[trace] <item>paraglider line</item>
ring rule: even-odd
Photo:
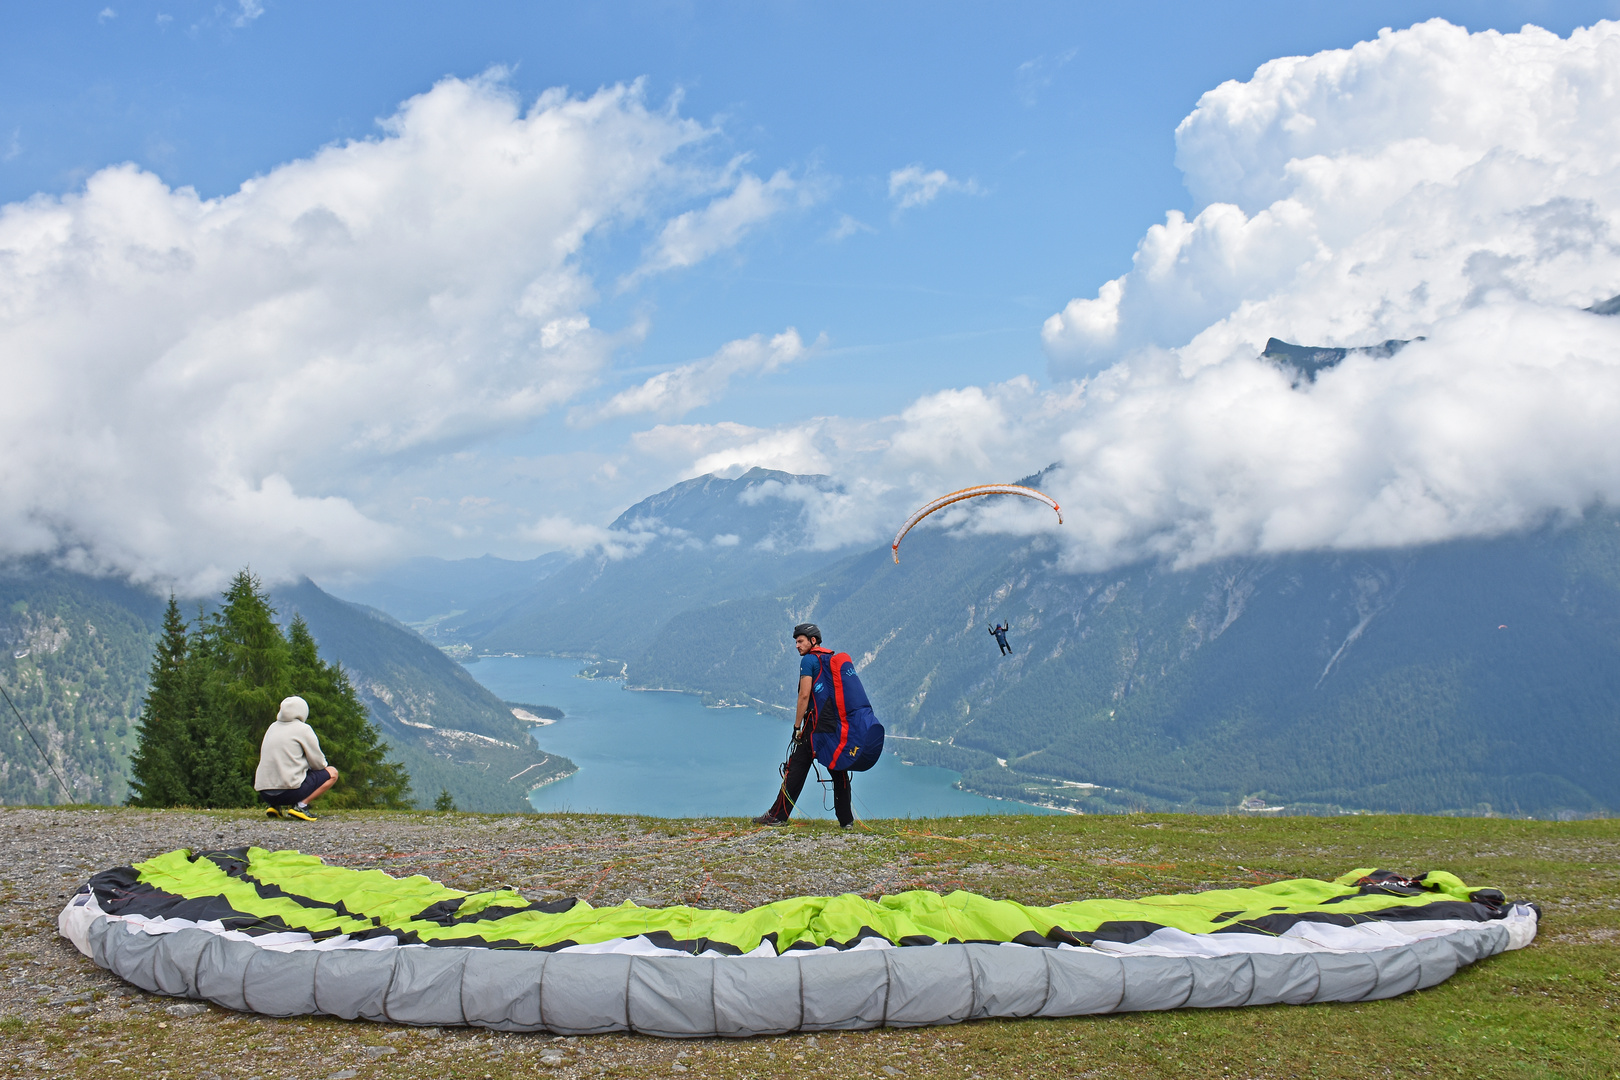
[[[55,767],[50,761],[46,752],[5,690],[3,685],[0,685],[0,695],[4,696],[7,703],[29,737],[39,751],[43,760],[52,774],[58,781],[69,803],[73,802],[71,792]]]

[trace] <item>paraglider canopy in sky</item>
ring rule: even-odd
[[[984,484],[958,490],[932,500],[913,513],[902,526],[891,545],[895,563],[899,563],[898,552],[901,541],[912,528],[933,512],[960,501],[981,496],[997,494],[1019,495],[1040,501],[1051,507],[1057,514],[1059,525],[1063,523],[1062,512],[1056,501],[1039,490],[1015,484]]]

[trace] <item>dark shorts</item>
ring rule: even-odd
[[[301,785],[297,789],[262,790],[257,793],[271,806],[281,806],[292,805],[305,800],[332,776],[327,769],[310,770]]]

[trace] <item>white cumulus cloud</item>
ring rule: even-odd
[[[896,203],[896,212],[927,205],[942,193],[949,191],[977,194],[980,190],[974,181],[957,181],[940,169],[926,170],[919,164],[912,164],[890,172],[888,184],[889,197]]]
[[[1305,384],[1268,364],[1239,357],[1184,373],[1181,360],[1169,352],[1115,366],[1087,385],[1084,404],[1060,442],[1063,467],[1052,479],[1052,491],[1072,513],[1063,534],[1076,564],[1094,568],[1146,556],[1186,565],[1228,555],[1411,545],[1509,531],[1560,513],[1574,514],[1600,500],[1620,499],[1620,319],[1514,301],[1479,307],[1429,326],[1430,336],[1388,359],[1357,353]]]
[[[598,407],[577,409],[572,418],[576,424],[586,424],[628,415],[651,413],[667,418],[674,418],[719,399],[734,377],[747,374],[766,374],[805,358],[811,351],[792,327],[770,338],[758,334],[728,343],[711,356],[658,374],[635,386],[620,392]]]
[[[734,477],[756,467],[798,474],[829,476],[831,485],[769,482],[754,486],[752,498],[794,501],[806,507],[804,544],[823,550],[887,540],[908,511],[941,493],[974,483],[1017,479],[1052,463],[1060,440],[1084,398],[1077,386],[1045,391],[1025,376],[1000,384],[942,390],[919,398],[898,415],[874,418],[826,417],[764,429],[733,423],[702,425],[661,425],[632,439],[636,453],[646,459],[685,461],[682,477],[712,473]],[[1028,522],[998,506],[987,520],[975,516],[975,527],[1028,530]]]
[[[566,550],[578,555],[597,553],[611,561],[618,561],[638,554],[662,534],[657,529],[615,530],[577,522],[564,515],[547,515],[519,531],[522,538],[549,550]]]
[[[1177,130],[1179,164],[1202,208],[1190,218],[1173,211],[1140,242],[1130,271],[1049,318],[1043,332],[1055,375],[1091,376],[1059,455],[1066,466],[1052,481],[1072,509],[1071,557],[1089,566],[1149,555],[1186,562],[1245,552],[1400,545],[1501,532],[1620,497],[1620,321],[1578,310],[1620,291],[1620,25],[1605,22],[1562,39],[1544,30],[1475,34],[1436,20],[1344,49],[1268,62],[1249,80],[1212,89]],[[1351,347],[1425,336],[1391,358],[1359,354],[1299,386],[1258,356],[1271,336],[1306,345]]]
[[[251,180],[233,194],[208,200],[129,165],[104,168],[71,195],[41,195],[0,210],[0,556],[46,553],[82,566],[205,590],[246,562],[270,578],[368,561],[394,548],[400,534],[356,501],[368,475],[396,473],[416,459],[527,421],[573,397],[596,380],[609,344],[587,315],[594,288],[575,260],[588,235],[606,222],[645,215],[650,201],[690,182],[691,169],[671,163],[709,130],[643,103],[638,87],[613,87],[581,99],[550,91],[525,110],[497,80],[446,80],[404,104],[377,137],[337,144]]]
[[[1529,26],[1519,34],[1478,33],[1435,20],[1346,49],[1268,62],[1248,82],[1229,82],[1207,93],[1177,131],[1178,162],[1202,208],[1191,220],[1175,210],[1143,237],[1129,272],[1048,319],[1042,333],[1056,373],[1081,375],[1146,346],[1181,348],[1196,362],[1219,358],[1240,345],[1257,351],[1270,336],[1338,346],[1414,336],[1438,320],[1500,297],[1579,307],[1620,290],[1620,184],[1620,26],[1606,22],[1563,38]]]
[[[804,474],[824,473],[831,467],[829,459],[818,445],[816,423],[775,430],[752,432],[747,437],[713,449],[696,460],[688,471],[694,475],[713,474],[735,476],[755,467]]]
[[[705,207],[683,213],[667,223],[637,270],[626,278],[627,285],[647,274],[689,267],[740,242],[748,232],[787,209],[809,205],[819,197],[818,186],[793,177],[785,170],[779,170],[767,181],[744,171],[729,191],[715,198]]]

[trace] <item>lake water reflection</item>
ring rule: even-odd
[[[707,709],[691,694],[624,691],[621,681],[579,679],[580,661],[548,657],[487,657],[467,666],[469,673],[502,700],[556,706],[566,717],[535,732],[540,747],[569,757],[581,767],[577,774],[534,791],[530,799],[537,810],[618,813],[669,817],[752,816],[767,810],[780,782],[777,769],[783,759],[790,732],[790,722],[741,709]],[[890,747],[874,768],[854,777],[855,812],[862,818],[915,817],[1052,812],[1041,808],[969,794],[951,787],[959,775],[939,768],[902,765]],[[831,819],[830,795],[811,779],[801,798],[801,816]]]

